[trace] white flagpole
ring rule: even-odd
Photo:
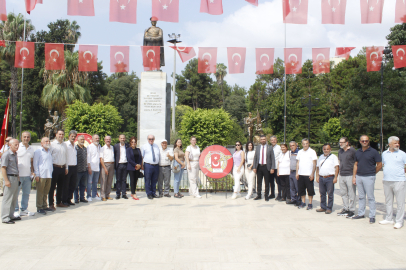
[[[286,143],[286,111],[287,107],[286,100],[287,79],[286,81],[286,59],[284,59],[285,63],[284,76],[285,81],[284,90],[284,142]],[[286,48],[286,23],[285,21],[285,50]]]

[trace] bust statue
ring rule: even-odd
[[[163,43],[163,33],[162,29],[156,26],[158,19],[158,18],[154,16],[150,18],[151,24],[152,26],[145,30],[144,35],[144,40],[143,45],[146,46],[160,46],[160,66],[165,66],[164,50]]]

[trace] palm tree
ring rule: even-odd
[[[76,100],[79,100],[83,102],[89,101],[91,97],[89,90],[85,88],[88,82],[88,72],[79,72],[78,65],[78,52],[72,52],[67,50],[64,52],[66,69],[59,71],[48,71],[43,68],[40,73],[43,77],[45,82],[47,83],[43,89],[41,99],[41,103],[50,110],[53,108],[57,109],[63,117],[65,114],[65,109],[66,105],[71,104]]]
[[[26,25],[25,38],[24,35],[24,16],[21,14],[16,15],[13,13],[9,13],[7,16],[7,21],[0,22],[0,40],[15,41],[21,41],[26,40],[34,29],[34,27],[29,19],[26,20]],[[0,57],[8,63],[10,67],[11,73],[11,81],[12,101],[13,99],[12,108],[12,132],[14,138],[16,135],[15,121],[17,109],[17,102],[18,80],[18,71],[16,67],[14,67],[15,56],[15,52],[16,42],[8,42],[6,47],[0,47]]]
[[[67,32],[65,38],[67,42],[66,43],[76,44],[81,36],[80,27],[77,23],[76,21],[69,22],[68,20],[69,25],[67,28]],[[67,45],[67,48],[71,51],[73,51],[75,47],[74,45]]]
[[[217,64],[216,68],[216,72],[215,74],[218,85],[222,84],[221,85],[222,99],[222,106],[224,109],[224,104],[225,102],[224,97],[223,86],[223,82],[224,78],[227,74],[227,70],[226,72],[227,67],[224,64],[220,63],[221,64]]]

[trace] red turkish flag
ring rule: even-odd
[[[15,67],[18,68],[34,68],[35,47],[35,43],[33,42],[26,42],[18,41],[16,42],[15,55]]]
[[[217,48],[209,47],[199,47],[198,66],[198,73],[215,73],[216,71],[217,57]]]
[[[245,73],[244,72],[245,64],[246,52],[246,48],[240,47],[229,47],[227,48],[228,62],[229,74]]]
[[[89,72],[90,71],[98,71],[97,57],[98,55],[98,46],[96,45],[79,45],[79,71]]]
[[[321,4],[322,8],[322,24],[345,24],[346,0],[322,0]]]
[[[152,0],[152,16],[153,16],[157,17],[159,21],[174,22],[179,22],[179,0]]]
[[[200,11],[202,13],[207,13],[213,15],[219,15],[223,14],[223,11],[222,0],[201,0]]]
[[[0,20],[3,21],[7,21],[7,17],[6,4],[6,0],[0,0]]]
[[[245,0],[248,2],[256,6],[258,6],[258,0]]]
[[[367,66],[367,70],[368,72],[375,71],[379,71],[381,67],[382,58],[384,47],[382,46],[377,47],[373,46],[374,47],[367,47],[366,50]]]
[[[298,74],[302,73],[302,49],[300,48],[285,48],[284,51],[285,66],[286,70],[286,74]]]
[[[48,70],[65,70],[64,48],[64,44],[60,44],[46,43],[45,46],[45,69]]]
[[[110,49],[110,72],[115,72],[113,73],[122,72],[129,72],[129,46],[111,46]]]
[[[272,48],[256,48],[256,74],[273,74],[274,60],[274,49]]]
[[[0,46],[2,47],[6,47],[5,41],[4,40],[0,40]]]
[[[5,143],[5,139],[6,139],[8,135],[9,117],[9,110],[10,96],[9,96],[7,101],[4,115],[3,120],[2,129],[1,127],[0,144],[0,148],[2,148],[3,147]]]
[[[396,45],[398,46],[393,45],[392,47],[392,51],[394,62],[394,66],[396,69],[406,67],[406,45]]]
[[[143,61],[144,71],[159,70],[160,68],[160,46],[141,46],[143,57]]]
[[[73,16],[95,16],[94,5],[94,0],[68,0],[68,15]]]
[[[382,21],[382,14],[383,10],[384,0],[360,0],[361,12],[361,24],[381,23]]]
[[[196,53],[193,47],[179,47],[171,46],[171,48],[176,49],[178,53],[180,58],[183,63],[190,60],[191,59],[196,56]]]
[[[25,4],[27,13],[30,14],[31,11],[34,10],[37,3],[37,0],[25,0]]]
[[[313,48],[312,51],[313,69],[313,73],[315,74],[326,73],[330,73],[330,59],[329,61],[330,55],[330,48]]]
[[[354,47],[337,47],[336,50],[336,57],[341,57],[346,59],[347,61],[349,57],[352,50],[356,48]]]
[[[308,8],[308,0],[286,0],[283,4],[284,23],[297,24],[307,24]]]
[[[402,23],[406,22],[406,1],[402,0],[398,0],[396,1],[395,16],[395,23]]]
[[[109,21],[112,22],[116,22],[127,23],[136,24],[137,22],[137,16],[136,18],[137,10],[137,0],[110,0],[110,4]]]

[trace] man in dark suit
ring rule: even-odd
[[[126,139],[125,135],[121,134],[119,137],[119,143],[115,144],[113,148],[114,148],[115,163],[116,177],[116,199],[120,199],[120,194],[124,199],[128,199],[127,195],[126,194],[126,189],[127,167],[127,162],[126,149],[130,147],[129,144],[125,143]]]
[[[269,201],[269,186],[271,178],[271,174],[273,173],[276,168],[276,164],[272,145],[267,145],[266,140],[266,136],[261,134],[260,139],[260,145],[258,145],[255,153],[253,165],[253,170],[257,175],[257,196],[254,200],[261,200],[262,184],[262,179],[265,178],[265,201]]]

